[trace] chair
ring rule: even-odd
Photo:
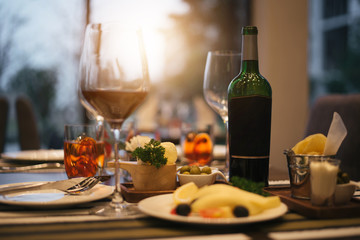
[[[337,94],[333,95],[329,95],[318,98],[311,110],[309,120],[305,134],[306,136],[317,133],[322,133],[326,136],[331,123],[334,112],[338,112],[343,120],[348,132],[348,133],[341,146],[337,154],[337,158],[341,159],[341,164],[340,168],[344,171],[348,173],[351,179],[358,181],[360,180],[360,94],[340,95]]]
[[[0,153],[2,153],[4,151],[6,136],[7,123],[8,119],[9,105],[8,99],[5,97],[0,97]]]
[[[35,115],[31,101],[27,97],[23,96],[19,96],[16,100],[16,110],[18,130],[18,134],[20,146],[21,150],[29,150],[40,149],[40,139]]]

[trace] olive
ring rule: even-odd
[[[201,172],[199,167],[197,166],[191,166],[190,170],[190,174],[200,174]]]
[[[337,184],[342,184],[349,183],[350,179],[348,174],[347,173],[342,171],[339,169],[337,176]]]
[[[190,167],[186,165],[186,166],[181,167],[180,169],[180,173],[183,174],[185,172],[190,172]]]
[[[186,171],[181,174],[190,175],[190,172],[188,171]]]
[[[249,212],[248,209],[243,206],[236,206],[233,210],[233,212],[234,216],[239,217],[245,217],[249,216]]]
[[[212,171],[210,167],[206,166],[201,169],[201,173],[211,174]]]
[[[175,209],[176,214],[179,215],[184,216],[188,216],[190,214],[191,210],[191,209],[190,205],[186,204],[179,204]]]
[[[349,175],[347,173],[343,172],[341,178],[342,176],[342,178],[345,183],[349,183],[350,181]]]

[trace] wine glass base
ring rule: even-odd
[[[111,203],[105,206],[98,207],[91,210],[91,214],[102,216],[117,218],[133,218],[144,217],[145,215],[139,210],[137,206],[123,203],[116,204],[112,203]]]

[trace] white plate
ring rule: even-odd
[[[163,219],[177,222],[188,223],[203,224],[224,225],[241,224],[245,224],[265,221],[277,218],[285,214],[288,210],[287,206],[283,202],[278,208],[269,209],[259,214],[252,216],[247,217],[231,218],[203,218],[199,216],[182,216],[171,214],[171,210],[175,207],[175,205],[172,198],[172,194],[164,194],[144,199],[138,203],[139,209],[145,213],[151,216],[156,217]]]
[[[64,160],[64,150],[61,149],[59,150],[50,149],[52,150],[39,149],[41,150],[30,150],[15,152],[10,152],[1,154],[1,157],[6,160],[27,161],[45,161],[43,162],[50,161],[58,162]]]
[[[105,198],[109,196],[113,193],[114,187],[101,184],[97,184],[94,188],[79,195],[68,195],[63,192],[59,190],[54,189],[40,190],[28,191],[14,194],[4,195],[0,195],[0,203],[3,203],[11,205],[15,205],[38,208],[47,208],[64,207],[78,204],[85,203],[98,200]],[[21,185],[26,185],[26,183],[18,183],[14,184],[1,185],[0,188]],[[42,183],[40,182],[31,182],[31,184],[36,183]]]

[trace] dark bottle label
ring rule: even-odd
[[[237,97],[230,99],[229,106],[229,139],[230,161],[230,177],[235,176],[243,177],[256,182],[264,182],[266,186],[268,183],[269,162],[270,142],[271,118],[271,107],[272,101],[270,97],[258,96],[253,96]]]

